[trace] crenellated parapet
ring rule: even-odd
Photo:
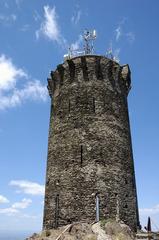
[[[75,84],[79,84],[83,82],[87,83],[95,81],[96,82],[103,81],[103,84],[107,85],[111,91],[115,91],[123,95],[127,95],[130,89],[130,83],[131,85],[130,76],[130,70],[128,65],[121,66],[114,61],[105,57],[101,56],[89,55],[91,56],[81,56],[65,61],[64,63],[57,66],[56,70],[51,72],[50,78],[48,78],[48,90],[51,97],[54,95],[58,95],[59,89],[67,85]]]

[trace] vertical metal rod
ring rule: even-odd
[[[99,222],[99,197],[97,193],[96,196],[96,222]]]

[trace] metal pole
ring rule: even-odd
[[[147,229],[148,235],[148,240],[149,240],[153,239],[151,237],[151,220],[149,216],[148,219]]]
[[[96,222],[99,222],[99,197],[97,193],[96,196]]]

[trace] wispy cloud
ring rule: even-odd
[[[36,80],[35,81],[29,82],[21,89],[15,89],[10,93],[5,95],[0,93],[0,109],[2,110],[8,108],[15,107],[22,104],[24,102],[28,100],[41,101],[46,101],[48,96],[47,92],[47,88],[40,83],[40,81]]]
[[[24,198],[24,200],[23,198],[21,202],[15,202],[12,206],[12,208],[17,209],[24,209],[28,207],[32,202],[32,201],[33,200],[29,199]]]
[[[16,3],[17,8],[20,8],[20,6],[23,0],[15,0],[15,5]]]
[[[14,65],[11,59],[6,57],[3,53],[0,57],[0,109],[2,110],[7,108],[14,107],[23,103],[24,101],[29,100],[40,101],[38,100],[44,101],[48,100],[47,99],[47,91],[46,86],[42,85],[39,80],[32,80],[24,70]],[[19,82],[21,82],[22,87],[18,87]],[[25,80],[25,83],[22,82]]]
[[[58,18],[57,15],[55,7],[51,8],[51,7],[47,5],[45,6],[44,7],[44,18],[41,24],[40,29],[36,31],[36,37],[38,40],[40,36],[43,36],[52,41],[54,41],[58,44],[65,47],[66,43],[66,41],[62,35],[61,36],[60,30],[59,23],[58,25],[57,18]]]
[[[8,9],[9,8],[9,4],[6,2],[4,2],[4,7]]]
[[[77,42],[76,40],[75,42],[71,44],[71,50],[78,50],[79,49],[83,39],[82,35],[79,35],[78,40],[77,38]]]
[[[127,30],[129,28],[128,19],[124,17],[123,17],[119,23],[118,23],[116,27],[113,31],[113,35],[110,46],[107,51],[106,55],[108,56],[106,57],[110,57],[116,61],[119,62],[119,54],[121,53],[121,49],[122,49],[120,45],[121,42],[132,44],[135,40],[135,33],[131,31]]]
[[[9,216],[15,215],[15,214],[19,213],[19,210],[18,210],[14,208],[11,207],[9,208],[0,209],[0,214],[5,214]]]
[[[126,33],[126,36],[129,42],[132,43],[135,41],[135,34],[133,32],[130,32]]]
[[[17,67],[13,64],[11,59],[6,57],[3,53],[0,57],[0,90],[8,90],[14,87],[17,81],[18,80],[23,77],[26,78],[27,78],[27,73],[25,73],[23,69]]]
[[[37,23],[40,19],[41,21],[41,17],[39,13],[35,10],[33,16],[34,19]]]
[[[115,37],[116,41],[118,41],[122,34],[122,31],[121,26],[118,26],[115,30]]]
[[[15,14],[5,15],[1,13],[0,14],[0,24],[2,24],[8,26],[15,22],[17,20],[17,16]]]
[[[0,214],[4,214],[8,216],[12,216],[16,215],[20,213],[20,210],[25,209],[32,203],[32,200],[31,199],[27,199],[25,198],[23,199],[19,202],[15,202],[15,203],[11,205],[11,207],[0,209]]]
[[[2,195],[0,195],[0,204],[3,203],[9,203],[9,200],[5,197]]]
[[[159,213],[159,204],[155,205],[154,207],[150,208],[142,208],[139,210],[141,215],[147,215],[145,216],[157,214]]]
[[[71,22],[76,25],[79,23],[82,13],[82,12],[79,7],[79,5],[76,5],[75,8],[74,12],[71,18]]]
[[[125,39],[124,38],[130,43],[133,43],[135,39],[135,33],[131,32],[133,31],[127,31],[123,29],[127,27],[126,25],[127,21],[126,17],[125,19],[124,17],[119,23],[115,30],[114,31],[115,35],[115,39],[117,43],[121,38]]]
[[[37,183],[24,180],[12,180],[9,184],[9,185],[14,186],[18,188],[17,192],[21,192],[26,194],[35,195],[42,195],[43,197],[44,193],[44,186]]]
[[[25,32],[29,30],[30,26],[29,24],[27,24],[23,25],[20,29],[20,31]]]
[[[38,219],[43,217],[40,215],[35,215],[25,214],[21,214],[20,216],[21,218],[34,219]]]

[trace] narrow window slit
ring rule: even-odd
[[[105,96],[104,95],[103,101],[103,103],[104,109],[106,104]]]
[[[59,194],[57,194],[55,198],[55,228],[58,228],[59,212]]]
[[[70,101],[69,99],[68,108],[69,114],[70,112]]]
[[[95,98],[93,98],[93,111],[95,114]]]
[[[128,208],[128,206],[129,205],[125,204],[124,208]]]
[[[81,156],[81,168],[83,164],[83,146],[81,144],[81,150],[80,148]]]

